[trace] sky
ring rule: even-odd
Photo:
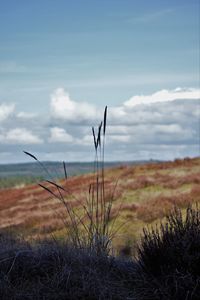
[[[0,0],[0,163],[26,162],[31,160],[23,154],[23,150],[33,153],[41,160],[89,161],[93,160],[93,149],[91,127],[98,125],[103,115],[104,107],[108,106],[108,123],[106,141],[106,160],[138,160],[159,159],[170,160],[175,158],[200,156],[200,150],[200,33],[200,5],[198,0],[153,0],[149,1],[139,0],[36,0],[32,1],[22,0]]]

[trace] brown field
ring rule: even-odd
[[[175,204],[184,209],[189,205],[200,201],[200,158],[191,159],[187,158],[182,160],[178,159],[172,162],[146,164],[135,166],[123,166],[106,170],[105,173],[105,182],[106,196],[108,200],[114,192],[113,210],[112,208],[111,218],[118,216],[115,223],[115,227],[121,227],[116,236],[114,242],[119,247],[128,241],[134,242],[137,239],[145,225],[158,223],[164,216],[172,210]],[[17,188],[0,190],[0,229],[10,229],[27,237],[35,237],[53,233],[57,237],[64,237],[65,233],[65,227],[63,222],[63,218],[67,218],[63,204],[49,193],[36,185]],[[65,196],[66,201],[70,203],[72,207],[76,208],[81,211],[81,206],[86,200],[88,196],[89,186],[94,180],[94,174],[89,174],[75,177],[59,181],[59,184],[69,191]],[[52,192],[57,193],[57,189],[49,184],[44,184],[53,191]]]

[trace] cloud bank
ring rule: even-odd
[[[73,137],[65,131],[65,129],[57,127],[52,127],[54,128],[50,128],[50,135],[49,142],[52,143],[57,143],[55,142],[62,143],[72,143],[73,141]]]
[[[51,114],[53,118],[62,119],[71,122],[75,123],[79,123],[86,122],[91,119],[95,120],[97,116],[97,112],[96,108],[92,105],[85,102],[79,103],[71,99],[68,93],[67,94],[63,88],[59,88],[52,94],[51,99],[50,107],[51,109]]]
[[[123,104],[127,107],[133,107],[139,105],[146,104],[150,104],[164,102],[187,99],[187,100],[198,99],[200,98],[200,92],[198,89],[194,89],[190,88],[191,89],[185,89],[177,88],[173,90],[168,90],[164,89],[162,90],[147,96],[143,95],[138,96],[134,96]]]
[[[42,139],[41,139],[30,131],[25,128],[13,128],[15,129],[11,129],[5,133],[0,134],[0,143],[9,144],[20,144],[27,145],[36,144],[40,144],[42,143]]]
[[[4,121],[5,120],[10,116],[11,116],[14,111],[15,106],[13,105],[15,104],[11,104],[7,105],[3,103],[1,104],[0,105],[0,122]]]
[[[175,157],[196,156],[200,155],[199,148],[200,93],[200,89],[186,88],[177,88],[173,90],[164,90],[158,91],[150,95],[136,95],[125,101],[120,106],[108,107],[108,121],[106,143],[106,160],[167,159],[174,159]],[[49,108],[50,114],[40,115],[17,111],[14,104],[0,104],[0,163],[12,161],[13,155],[17,161],[28,159],[22,156],[22,150],[28,150],[35,153],[42,160],[50,159],[56,160],[89,161],[93,160],[93,142],[91,132],[91,126],[98,125],[102,117],[104,108],[93,105],[91,103],[75,101],[70,96],[62,87],[54,91],[50,97]]]

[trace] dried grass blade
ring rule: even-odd
[[[94,141],[95,150],[97,150],[97,143],[95,134],[94,127],[92,127],[92,130]]]
[[[60,189],[66,192],[66,190],[61,186],[52,181],[48,180],[46,180],[46,182],[51,184]]]
[[[107,114],[107,105],[105,108],[104,115],[103,128],[103,133],[105,137],[106,128]]]
[[[43,185],[39,183],[38,185],[47,191],[51,194],[58,199],[60,199],[57,195],[48,188]]]
[[[99,126],[98,133],[97,143],[97,147],[100,146],[101,148],[101,135],[102,121]]]
[[[26,151],[23,151],[25,154],[31,157],[35,160],[38,161],[38,159],[32,154]]]
[[[68,177],[67,175],[66,164],[63,160],[63,165],[65,177],[66,181]]]

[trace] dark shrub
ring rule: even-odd
[[[23,241],[13,239],[6,235],[0,236],[0,299],[5,300],[95,300],[116,300],[133,299],[133,293],[132,289],[135,267],[135,263],[130,261],[126,262],[116,258],[103,255],[98,255],[86,249],[78,249],[71,247],[65,243],[49,241],[45,241],[32,245]]]
[[[186,215],[184,218],[180,209],[176,208],[174,212],[167,217],[167,221],[165,225],[161,224],[160,228],[144,230],[144,235],[138,250],[139,267],[136,282],[137,299],[173,299],[179,300],[200,299],[200,210],[189,207],[186,211]]]

